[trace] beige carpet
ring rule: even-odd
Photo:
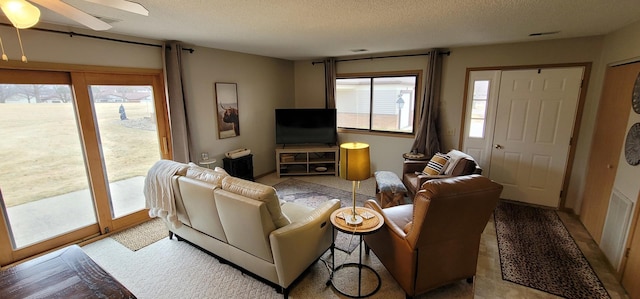
[[[155,218],[151,220],[131,228],[115,234],[110,237],[115,240],[132,251],[136,251],[162,239],[168,237],[168,230],[163,221],[159,218]]]
[[[129,250],[113,238],[106,238],[97,242],[84,246],[83,249],[89,256],[130,290],[139,298],[283,298],[272,287],[241,272],[235,268],[221,263],[215,258],[184,242],[164,238],[137,251]],[[346,298],[326,284],[330,271],[323,260],[330,264],[332,257],[329,251],[322,256],[322,260],[314,264],[294,285],[290,293],[290,298]],[[405,298],[404,292],[374,254],[363,255],[363,264],[369,265],[380,275],[382,282],[379,291],[369,298]],[[474,284],[469,284],[463,281],[435,290],[417,298],[473,298]],[[334,278],[334,283],[351,294],[357,291],[357,272],[351,269],[337,272]],[[334,177],[319,176],[317,177],[299,177],[303,180],[345,190],[352,191],[350,182]],[[359,247],[350,254],[336,250],[335,265],[358,262]],[[366,292],[375,288],[373,276],[365,272],[362,283],[362,291]],[[367,180],[361,186],[359,193],[373,195],[375,181]],[[286,179],[271,177],[263,178],[263,183],[275,184]]]
[[[133,293],[138,298],[267,298],[283,298],[272,287],[237,270],[185,242],[165,238],[135,252],[128,249],[109,237],[99,241],[82,247],[89,256]],[[332,287],[326,285],[329,275],[329,271],[323,262],[317,262],[308,270],[292,288],[289,298],[347,298],[337,293]],[[370,298],[405,298],[403,291],[373,254],[368,256],[363,254],[363,263],[372,267],[381,276],[382,282],[380,290]],[[417,298],[473,298],[473,285],[462,281],[433,291]],[[352,292],[357,291],[357,273],[346,271],[337,273],[335,279],[337,284]],[[359,249],[356,249],[350,256],[340,251],[336,251],[336,265],[348,262],[357,262]],[[371,277],[365,275],[362,286],[364,291],[373,288]],[[321,259],[331,261],[331,256],[328,251]]]

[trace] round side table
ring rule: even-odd
[[[404,159],[407,160],[423,161],[427,161],[430,160],[430,157],[425,156],[424,154],[418,153],[414,154],[410,153],[404,153],[403,156]]]
[[[208,160],[203,160],[198,163],[199,164],[204,167],[211,169],[211,166],[218,160],[214,159],[210,159]]]
[[[361,224],[355,226],[346,224],[345,217],[351,217],[353,209],[353,207],[344,207],[333,212],[330,217],[333,227],[337,230],[347,234],[351,234],[359,236],[360,240],[359,259],[358,263],[345,263],[335,268],[335,254],[332,254],[332,271],[327,285],[331,284],[336,291],[345,296],[352,298],[362,298],[370,296],[377,292],[381,286],[381,279],[379,275],[374,269],[367,265],[362,265],[362,241],[364,235],[373,233],[380,229],[384,223],[384,219],[381,214],[371,209],[363,207],[356,207],[356,212],[364,218]],[[354,267],[358,268],[358,290],[357,294],[349,294],[344,291],[337,288],[333,281],[334,274],[339,271],[349,267]],[[374,290],[366,294],[362,294],[362,270],[371,271],[377,278],[377,284]]]

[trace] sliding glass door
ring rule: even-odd
[[[108,74],[73,72],[53,72],[0,70],[0,164],[0,202],[2,210],[0,225],[0,264],[6,264],[61,245],[123,228],[148,219],[143,193],[144,176],[150,167],[161,158],[170,158],[167,139],[168,129],[160,74]]]
[[[100,141],[100,147],[104,161],[108,184],[111,214],[112,218],[119,218],[143,210],[145,206],[145,200],[142,191],[146,173],[157,160],[161,159],[155,116],[156,112],[154,102],[153,85],[90,85],[90,92],[91,102],[95,112]]]
[[[6,212],[10,225],[12,246],[17,249],[84,227],[97,223],[86,171],[74,105],[69,85],[57,84],[0,84],[4,97],[0,107],[0,136],[3,136],[0,145],[0,159],[2,166],[0,173],[0,184]]]

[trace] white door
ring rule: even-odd
[[[482,71],[471,71],[469,74],[468,83],[465,125],[464,132],[464,144],[462,151],[472,156],[483,170],[483,176],[490,176],[490,163],[493,141],[493,134],[495,125],[496,113],[501,72],[500,70],[484,70]]]
[[[501,198],[552,207],[558,207],[565,173],[583,74],[583,67],[561,68],[503,71],[501,77],[490,167],[490,178],[504,186]]]

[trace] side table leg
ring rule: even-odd
[[[331,264],[331,268],[328,281],[327,280],[326,284],[328,287],[331,283],[332,285],[333,274],[335,270],[335,228],[333,228],[332,231],[332,242],[330,247],[331,257],[332,257]]]
[[[358,295],[360,298],[361,294],[361,290],[362,270],[362,247],[363,235],[361,234],[360,236],[359,253],[358,274]]]

